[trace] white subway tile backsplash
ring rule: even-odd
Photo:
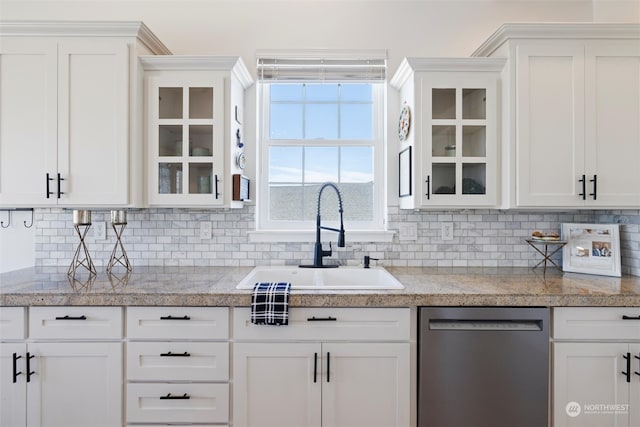
[[[545,212],[503,211],[482,209],[454,211],[403,211],[392,205],[388,209],[388,228],[396,231],[400,223],[417,222],[417,239],[409,243],[399,241],[397,236],[389,243],[361,242],[347,242],[347,248],[337,248],[335,244],[332,259],[344,264],[360,265],[365,254],[381,259],[377,264],[391,266],[424,267],[434,266],[451,267],[532,267],[542,259],[524,240],[534,230],[559,231],[563,222],[621,223],[621,246],[623,273],[640,275],[640,210]],[[313,243],[253,243],[249,241],[248,232],[255,229],[255,207],[248,206],[240,210],[213,211],[178,209],[158,209],[130,210],[122,240],[132,265],[159,266],[226,266],[293,265],[312,262]],[[52,209],[36,209],[36,265],[41,267],[67,266],[79,241],[73,229],[70,210]],[[96,267],[106,265],[116,240],[113,230],[109,225],[106,241],[96,241],[89,231],[87,243]],[[454,241],[442,242],[440,222],[452,222],[454,226]],[[212,222],[212,239],[200,240],[199,228],[202,221]],[[96,221],[109,221],[109,211],[93,211],[92,218]],[[554,258],[560,261],[562,256],[559,252]]]

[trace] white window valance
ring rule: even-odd
[[[268,81],[349,81],[353,80],[374,82],[386,80],[386,51],[382,50],[356,51],[301,51],[297,52],[283,51],[257,52],[257,76],[259,80]]]

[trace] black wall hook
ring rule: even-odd
[[[23,221],[25,228],[31,228],[34,223],[34,208],[20,208],[18,209],[0,209],[0,211],[7,211],[7,221],[5,226],[5,221],[0,221],[0,227],[5,229],[10,227],[12,218],[12,212],[24,212],[31,211],[31,219],[30,224],[27,224],[27,220]]]

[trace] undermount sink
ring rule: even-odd
[[[291,283],[291,289],[332,289],[353,290],[378,289],[376,290],[404,289],[403,285],[391,274],[381,267],[374,267],[366,269],[359,267],[319,268],[300,268],[296,266],[260,266],[255,268],[237,285],[236,289],[253,289],[256,283],[271,282],[284,282]]]

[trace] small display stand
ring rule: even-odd
[[[126,211],[122,210],[113,210],[111,213],[111,224],[116,236],[116,241],[107,266],[107,272],[111,275],[114,265],[115,267],[118,263],[126,269],[128,273],[133,269],[129,261],[128,257],[121,240],[123,232],[127,224],[126,215]]]
[[[80,240],[68,271],[68,276],[74,276],[77,270],[81,267],[87,270],[91,276],[95,276],[97,273],[85,242],[85,238],[88,231],[91,226],[91,211],[85,210],[73,210],[73,225]]]
[[[563,240],[542,239],[530,238],[526,238],[526,242],[540,254],[542,255],[543,259],[536,264],[533,268],[539,267],[542,263],[544,265],[543,274],[546,274],[547,263],[550,263],[561,271],[563,269],[551,258],[567,244],[567,241]]]

